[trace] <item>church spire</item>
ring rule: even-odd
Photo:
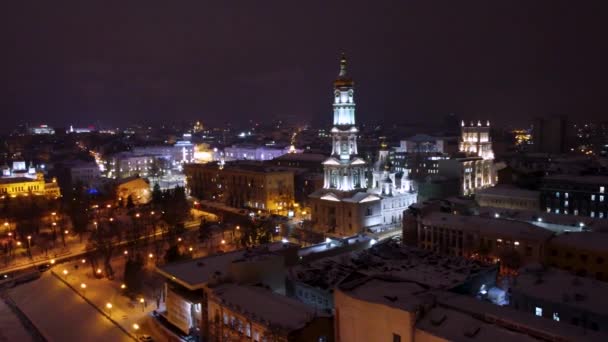
[[[340,64],[340,68],[339,77],[343,78],[344,77],[346,76],[346,69],[347,61],[346,57],[344,53],[341,54]]]

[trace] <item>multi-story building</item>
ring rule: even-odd
[[[220,201],[231,207],[240,208],[246,207],[275,212],[285,212],[293,206],[294,196],[294,172],[286,168],[270,166],[254,162],[231,162],[229,163],[188,164],[183,168],[187,178],[187,186],[191,194],[199,199]]]
[[[46,181],[41,167],[38,171],[33,165],[28,166],[24,161],[15,161],[11,169],[10,167],[3,168],[0,178],[0,197],[14,198],[20,196],[44,196],[48,198],[55,199],[61,196],[60,188],[55,177],[49,182]]]
[[[155,156],[150,155],[141,155],[130,152],[120,152],[105,158],[104,163],[105,177],[117,179],[132,177],[134,176],[147,177],[156,162]]]
[[[579,276],[587,276],[604,281],[608,280],[608,239],[608,233],[604,232],[573,232],[559,235],[553,238],[548,245],[547,258],[547,264],[573,273]]]
[[[213,295],[213,287],[231,282],[236,284],[251,285],[260,284],[277,293],[285,293],[285,267],[297,263],[297,245],[286,243],[275,243],[267,245],[199,258],[183,262],[172,263],[157,267],[156,271],[166,279],[164,290],[166,300],[165,311],[160,312],[170,323],[185,334],[196,333],[205,341],[209,340],[215,326],[215,310],[211,310],[210,299]],[[264,306],[262,302],[255,305]],[[236,317],[236,308],[232,307],[234,311]],[[280,315],[280,311],[275,314]]]
[[[479,206],[484,207],[489,207],[509,209],[525,210],[536,211],[540,210],[540,192],[518,188],[510,186],[497,186],[479,190],[475,193],[475,199]]]
[[[335,342],[391,341],[395,342],[460,341],[506,341],[510,342],[531,341],[601,341],[606,339],[608,335],[600,331],[591,331],[587,328],[569,326],[559,322],[553,322],[526,312],[519,312],[511,308],[497,305],[468,296],[442,291],[430,291],[416,282],[404,280],[397,277],[367,277],[345,281],[335,290]],[[547,286],[539,286],[540,291]],[[605,323],[598,319],[596,323]],[[559,291],[548,291],[554,293]]]
[[[248,144],[242,144],[238,145],[233,145],[229,147],[225,147],[223,153],[218,154],[224,161],[246,160],[261,161],[269,160],[294,152],[302,152],[294,150],[290,145],[282,148],[263,146]]]
[[[268,289],[259,286],[241,285],[230,283],[226,283],[212,287],[208,302],[208,323],[210,327],[210,341],[241,341],[245,340],[257,342],[266,341],[299,341],[303,342],[316,341],[333,341],[333,320],[330,314],[319,313],[313,308],[291,298],[275,293]]]
[[[346,73],[346,58],[342,56],[338,78],[334,82],[334,108],[332,135],[332,149],[330,157],[324,163],[324,186],[310,195],[312,221],[317,231],[342,236],[349,236],[370,230],[383,230],[401,222],[401,211],[415,201],[416,196],[413,192],[406,174],[397,175],[388,163],[388,151],[383,151],[379,158],[380,164],[373,172],[371,188],[367,191],[366,168],[366,161],[358,155],[357,139],[359,131],[355,124],[354,82]]]
[[[457,215],[440,211],[431,204],[426,207],[409,209],[404,224],[403,236],[406,242],[428,250],[444,254],[461,256],[485,260],[502,261],[504,266],[510,269],[516,269],[520,266],[527,263],[544,261],[546,247],[554,232],[526,222],[503,219],[499,217],[488,217]]]
[[[558,117],[546,118],[539,118],[535,119],[533,124],[532,141],[533,142],[532,149],[533,151],[542,153],[559,154],[568,153],[573,142],[573,127],[570,125],[565,117],[559,116]]]
[[[540,193],[541,209],[558,214],[584,216],[603,219],[608,217],[608,176],[585,176],[563,175],[552,175],[544,178],[541,186]]]
[[[315,259],[305,256],[303,262],[288,270],[288,288],[292,291],[291,295],[299,300],[324,312],[330,312],[335,308],[334,293],[339,284],[349,280],[369,276],[377,276],[392,277],[417,283],[424,288],[436,290],[446,290],[473,295],[478,295],[483,284],[488,288],[494,286],[497,270],[496,265],[482,264],[477,261],[439,254],[400,244],[395,241],[387,240],[376,243],[370,242],[372,248],[360,250],[353,250],[354,238],[351,238],[348,245],[336,248],[346,250],[341,253],[337,252],[327,257]]]
[[[510,306],[517,310],[526,312],[542,318],[559,322],[565,325],[572,325],[593,332],[600,332],[605,334],[608,330],[608,296],[608,284],[597,280],[573,275],[568,272],[551,268],[543,268],[539,266],[530,266],[523,269],[511,287],[511,295]],[[587,340],[585,337],[579,340]]]
[[[465,195],[463,196],[473,195],[478,190],[493,186],[496,182],[496,178],[494,166],[492,160],[487,160],[477,156],[461,155],[456,155],[449,159],[438,161],[439,167],[439,176],[450,179],[459,179],[459,191],[458,195]]]

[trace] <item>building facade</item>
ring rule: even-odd
[[[603,219],[608,218],[608,176],[587,176],[565,175],[548,176],[543,179],[540,191],[541,210],[545,210],[557,214],[584,216]]]
[[[489,207],[509,209],[524,210],[536,211],[540,210],[540,193],[537,191],[526,190],[508,186],[497,186],[480,190],[475,193],[475,199],[479,206],[484,207]]]
[[[294,177],[293,172],[285,168],[275,167],[256,163],[238,162],[231,163],[187,164],[184,168],[187,180],[187,186],[191,194],[199,199],[219,201],[229,206],[237,208],[249,208],[275,212],[283,212],[293,207],[294,195]]]

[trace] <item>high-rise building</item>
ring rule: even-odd
[[[490,124],[489,120],[485,125],[478,121],[476,125],[472,121],[470,125],[466,125],[464,121],[461,122],[461,131],[462,131],[459,150],[469,154],[474,154],[486,160],[489,159],[494,159],[494,154],[492,148],[492,144],[490,136]]]
[[[357,142],[358,129],[355,122],[354,82],[346,73],[346,58],[341,56],[339,76],[334,82],[333,126],[331,130],[332,138],[332,149],[330,157],[323,162],[324,170],[324,186],[310,195],[312,220],[316,230],[341,236],[347,236],[364,232],[368,230],[385,230],[400,224],[403,210],[415,201],[417,195],[413,193],[406,174],[395,174],[388,161],[388,150],[381,151],[374,171],[370,190],[367,189],[366,171],[367,167],[365,160],[358,155]]]
[[[567,118],[561,116],[550,118],[538,118],[534,120],[533,129],[533,151],[542,153],[561,154],[569,152],[572,130],[569,130]]]

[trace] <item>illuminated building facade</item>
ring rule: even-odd
[[[312,221],[316,230],[338,236],[349,236],[371,230],[383,230],[394,224],[400,224],[402,211],[415,201],[416,195],[412,195],[407,175],[398,178],[390,167],[388,161],[388,151],[380,151],[379,160],[373,173],[372,187],[367,190],[368,180],[366,176],[367,163],[358,156],[357,141],[358,129],[355,122],[354,82],[346,73],[346,58],[342,55],[338,77],[334,82],[333,126],[331,130],[332,140],[332,151],[330,157],[323,162],[324,172],[324,186],[310,195]]]
[[[464,152],[470,154],[474,154],[485,160],[494,160],[494,154],[492,148],[492,143],[490,137],[490,124],[489,120],[485,125],[478,121],[476,125],[472,121],[470,125],[466,125],[463,120],[461,126],[461,138],[459,148],[460,152]]]
[[[48,183],[46,182],[42,173],[36,173],[33,177],[20,176],[14,177],[6,177],[0,178],[0,197],[4,198],[6,196],[13,198],[20,196],[45,196],[49,198],[57,198],[61,196],[60,189],[55,179]]]
[[[232,162],[224,164],[217,163],[199,164],[187,164],[184,168],[187,180],[187,186],[191,194],[200,199],[218,201],[235,208],[251,208],[274,212],[285,212],[293,206],[294,194],[294,176],[292,171],[284,168],[266,166],[259,163],[249,162]]]

